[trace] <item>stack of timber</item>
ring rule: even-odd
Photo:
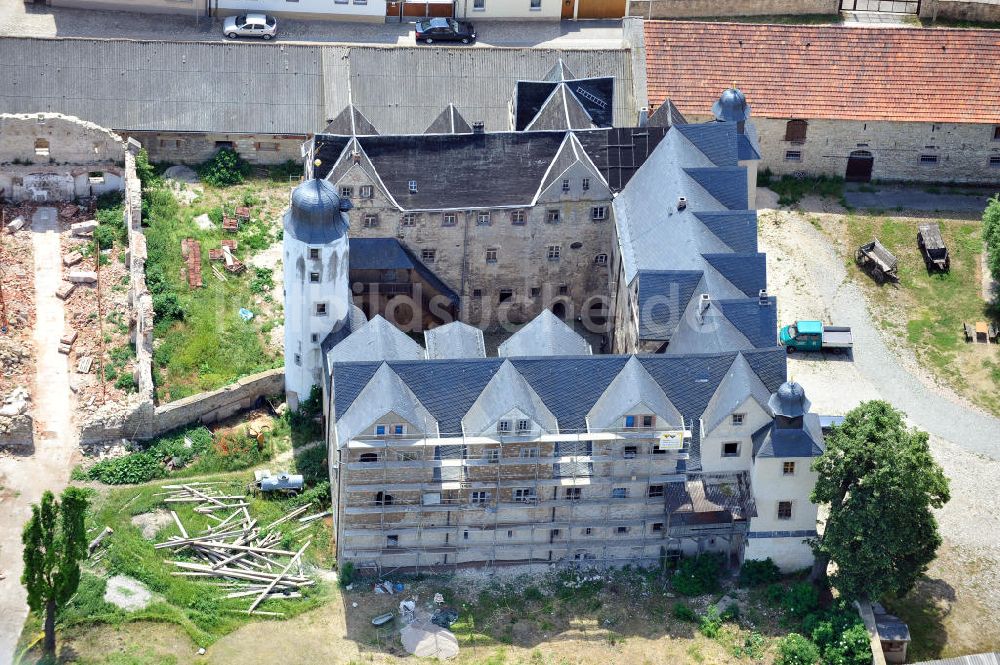
[[[263,612],[257,608],[268,598],[299,598],[303,588],[315,585],[315,581],[304,574],[302,557],[310,542],[295,551],[283,549],[279,546],[284,536],[279,526],[297,518],[308,510],[308,505],[297,508],[263,527],[251,516],[245,496],[224,494],[207,483],[162,486],[167,504],[194,503],[193,510],[216,521],[215,525],[197,533],[190,533],[174,510],[170,511],[180,534],[154,546],[158,549],[169,549],[194,555],[195,561],[171,561],[178,569],[173,575],[200,578],[221,578],[228,591],[226,598],[246,598],[253,599],[246,612],[250,614],[277,615],[281,613]],[[229,511],[225,519],[217,515]]]

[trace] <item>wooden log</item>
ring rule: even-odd
[[[110,527],[105,527],[101,533],[88,544],[88,556],[93,554],[95,550],[99,547],[102,541],[108,536],[114,533],[113,529]]]
[[[170,511],[172,517],[178,527],[180,532],[185,539],[189,537],[187,532],[175,511]]]
[[[298,592],[286,592],[279,590],[272,590],[269,594],[270,597],[292,598],[301,598],[302,594]],[[236,598],[253,596],[259,593],[257,590],[248,590],[246,591],[241,591],[229,593],[224,597],[229,598]]]
[[[191,485],[184,485],[183,488],[192,494],[200,496],[210,503],[214,503],[218,505],[223,505],[223,502],[198,490],[194,489]]]
[[[300,515],[307,510],[309,506],[307,504],[296,509],[275,521],[262,528],[261,531],[266,531],[276,526]]]
[[[301,523],[309,523],[316,520],[332,515],[332,511],[327,511],[320,513],[297,519]]]
[[[252,572],[230,568],[224,568],[213,571],[209,565],[178,561],[173,561],[172,563],[185,571],[195,572],[217,577],[230,577],[260,582],[270,582],[274,581],[284,586],[310,586],[314,584],[313,580],[297,576],[293,577],[285,575],[279,581],[276,574],[263,572]]]
[[[270,592],[282,579],[294,565],[308,547],[311,541],[307,541],[286,565],[278,575],[267,588],[257,598],[248,609],[248,613],[252,614],[256,607],[267,597]]]
[[[216,549],[229,550],[234,550],[276,555],[277,556],[293,556],[296,552],[278,549],[261,548],[247,545],[237,544],[232,544],[218,541],[202,540],[192,541],[192,545]]]

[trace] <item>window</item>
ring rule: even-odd
[[[531,297],[536,298],[540,296],[541,294],[541,288],[539,287],[531,287],[530,291]]]
[[[309,251],[309,258],[312,260],[317,260],[320,258],[319,249],[317,248],[310,248]]]
[[[468,529],[465,529],[463,532],[463,538],[464,540],[468,540],[469,538],[469,533]]]
[[[732,426],[736,427],[743,426],[745,418],[745,413],[735,413],[731,415],[731,422]]]
[[[517,422],[516,431],[521,434],[528,433],[531,431],[531,424],[530,420],[524,419],[519,419]]]
[[[593,528],[591,527],[587,527],[583,529],[583,531],[584,535],[589,536],[593,534]]]
[[[515,210],[510,213],[511,223],[514,225],[524,225],[526,222],[526,215],[524,210]]]
[[[416,224],[416,214],[412,213],[407,213],[401,216],[401,226],[406,227],[414,227]]]
[[[993,140],[996,141],[1000,141],[1000,125],[994,127],[993,136]]]
[[[477,11],[481,11],[485,10],[485,0],[473,0],[473,9]]]
[[[457,217],[455,213],[444,213],[442,216],[442,226],[455,226],[457,223]]]
[[[378,457],[377,453],[367,452],[369,453],[362,453],[359,459],[360,462],[365,463],[373,463],[378,461]]]
[[[316,272],[311,272],[310,275],[310,283],[319,283],[320,281],[320,273]]]
[[[484,457],[488,462],[493,463],[498,462],[500,457],[500,448],[488,448],[484,450]]]
[[[564,489],[564,499],[571,501],[577,501],[582,499],[582,489],[579,487],[569,487]]]
[[[485,251],[485,259],[487,263],[493,263],[497,262],[498,252],[498,248],[487,248]]]
[[[619,499],[623,499],[628,497],[628,488],[620,487],[617,488],[613,488],[611,494],[611,498]]]
[[[722,453],[722,457],[739,457],[739,452],[740,444],[737,442],[727,442],[723,444]]]
[[[491,215],[490,211],[479,211],[477,214],[477,225],[490,225],[491,221]]]
[[[787,461],[783,463],[783,475],[795,475],[795,469],[796,463],[793,461]]]
[[[786,126],[785,141],[789,141],[795,143],[801,143],[806,140],[807,132],[807,122],[799,119],[788,120]]]
[[[42,138],[37,138],[34,143],[34,150],[36,156],[45,157],[50,157],[50,149],[49,140]]]
[[[532,11],[536,11],[541,9],[541,0],[530,0],[530,10]]]
[[[562,191],[565,192],[569,192],[570,190],[570,180],[568,179],[563,179],[562,182]]]
[[[663,531],[664,523],[660,522],[656,522],[652,524],[651,530],[654,532],[661,532]]]
[[[593,221],[604,221],[607,217],[607,206],[596,206],[592,208],[591,214]]]
[[[626,459],[633,459],[637,457],[638,450],[636,446],[625,446],[623,449],[623,457]]]
[[[990,156],[989,161],[989,166],[995,168],[1000,166],[1000,156]]]
[[[790,520],[792,517],[792,501],[779,501],[777,509],[777,519],[782,520]]]
[[[513,530],[508,530],[507,533],[507,537],[509,538],[513,538],[513,534],[514,534]]]
[[[90,184],[95,185],[105,184],[105,177],[103,172],[88,172],[88,180]]]
[[[538,458],[540,453],[539,448],[535,447],[530,448],[523,448],[520,450],[519,457],[523,459],[534,458]]]
[[[616,529],[616,533],[619,535],[627,535],[629,531],[629,527],[627,526],[618,526]]]
[[[393,436],[401,436],[405,435],[406,431],[406,426],[403,424],[394,424],[392,427],[392,432]]]
[[[472,297],[477,298],[481,298],[482,296],[482,289],[477,288],[472,290]]]
[[[294,355],[294,361],[296,365],[300,365],[302,364],[301,359],[301,355],[297,353],[295,354]]]
[[[639,414],[640,415],[625,415],[625,429],[652,429],[655,424],[655,416]]]
[[[277,152],[280,147],[279,143],[275,142],[255,142],[255,150],[259,152],[261,151],[266,152]]]
[[[374,194],[373,186],[369,185],[364,185],[360,187],[360,197],[363,199],[372,199]]]
[[[417,181],[415,180],[409,180],[408,185],[409,194],[410,193],[417,193]]]
[[[649,485],[647,492],[647,497],[652,498],[662,498],[664,495],[664,487],[661,483],[656,485]]]
[[[312,343],[317,343],[319,340],[319,334],[317,333],[312,333],[311,335],[311,339]]]
[[[398,535],[387,535],[386,539],[387,543],[387,548],[395,548],[399,546],[399,539]]]
[[[327,313],[327,303],[316,303],[315,308],[315,314],[318,316],[325,316]]]
[[[590,188],[590,179],[585,177],[586,178],[582,178],[581,185],[583,191],[588,191]]]
[[[376,436],[385,436],[386,432],[386,425],[376,425],[375,428],[375,432]]]
[[[790,151],[785,151],[784,160],[790,162],[802,162],[802,151]]]
[[[512,424],[510,420],[500,420],[497,424],[497,432],[500,434],[508,434],[511,432],[511,428]]]
[[[423,262],[428,263],[433,263],[436,258],[436,249],[423,249],[421,252],[421,257]]]
[[[513,491],[513,500],[516,502],[533,502],[537,499],[533,488],[515,488]]]
[[[568,295],[569,293],[569,286],[567,285],[560,285],[559,288],[559,294],[562,295]]]
[[[512,289],[500,289],[498,293],[498,299],[499,303],[503,303],[508,301],[512,299],[514,293]]]
[[[560,211],[556,209],[551,209],[546,211],[546,221],[550,223],[558,223],[560,220]]]
[[[600,266],[606,266],[608,263],[608,256],[605,252],[600,254],[596,255],[594,261],[595,265]]]
[[[363,224],[365,228],[375,228],[379,226],[379,218],[377,213],[366,213],[363,218]]]
[[[340,198],[351,198],[353,195],[353,187],[347,186],[342,186],[340,189]]]
[[[394,501],[394,497],[390,494],[380,491],[375,494],[374,505],[380,505],[384,506],[393,505]]]
[[[552,261],[559,260],[561,251],[561,247],[558,245],[550,245],[547,249],[547,258]]]
[[[922,154],[920,157],[920,163],[923,165],[932,165],[938,163],[938,156],[929,154]]]

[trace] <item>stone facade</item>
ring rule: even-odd
[[[919,14],[921,18],[938,19],[945,19],[957,21],[969,21],[989,23],[1000,22],[1000,3],[996,2],[982,1],[942,0],[926,0],[920,3]]]
[[[805,139],[793,141],[785,140],[789,118],[754,117],[762,159],[758,167],[779,175],[799,172],[844,177],[849,156],[855,151],[868,151],[873,157],[872,180],[888,181],[949,182],[973,184],[992,184],[1000,182],[1000,124],[977,124],[839,120],[823,119],[805,119],[807,124]],[[708,119],[694,116],[693,121]]]
[[[720,2],[716,0],[629,0],[627,16],[654,19],[694,18],[705,17],[800,15],[836,15],[839,11],[840,0],[731,0],[727,2]]]
[[[192,165],[199,164],[211,159],[221,147],[231,147],[251,164],[272,165],[291,161],[301,162],[301,145],[307,139],[307,135],[269,134],[227,134],[221,133],[134,131],[122,133],[141,142],[146,149],[152,162],[182,163]]]

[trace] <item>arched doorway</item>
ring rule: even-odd
[[[873,168],[874,159],[872,153],[866,150],[857,150],[850,153],[845,174],[845,180],[849,182],[870,182]]]
[[[553,304],[552,308],[551,308],[554,315],[560,319],[564,320],[566,316],[566,306],[564,302],[560,301]]]

